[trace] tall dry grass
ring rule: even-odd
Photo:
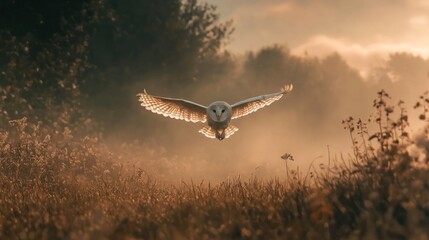
[[[420,97],[414,108],[421,109],[420,119],[426,122],[426,128],[419,135],[411,136],[408,132],[408,118],[406,110],[401,102],[396,106],[391,106],[388,94],[381,90],[374,102],[375,112],[369,122],[358,119],[348,118],[343,123],[351,138],[354,154],[350,159],[334,159],[320,169],[311,166],[307,173],[287,170],[287,181],[276,179],[268,180],[232,178],[216,184],[203,182],[193,183],[169,184],[158,179],[146,169],[139,169],[131,165],[121,164],[117,155],[111,153],[106,145],[96,137],[79,137],[66,127],[63,131],[51,131],[40,123],[34,124],[24,119],[10,121],[10,126],[0,131],[0,239],[285,239],[429,239],[429,127],[428,122],[429,98],[427,93]],[[292,160],[290,155],[284,157],[284,161]]]

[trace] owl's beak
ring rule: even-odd
[[[220,115],[217,111],[216,114],[217,120],[220,120],[221,114]]]

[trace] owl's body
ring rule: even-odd
[[[207,107],[186,100],[161,97],[149,95],[146,91],[137,95],[142,106],[155,113],[177,119],[194,122],[201,122],[208,124],[199,131],[199,132],[210,138],[215,138],[222,140],[229,137],[236,132],[238,128],[230,124],[231,119],[242,117],[256,111],[261,108],[269,105],[273,102],[280,99],[285,94],[293,89],[293,85],[286,85],[280,92],[269,94],[247,99],[231,105],[223,101],[218,101],[214,102]]]

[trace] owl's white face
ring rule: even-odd
[[[208,118],[214,122],[229,122],[229,119],[230,121],[232,115],[232,111],[231,107],[228,103],[221,101],[216,101],[208,106],[207,111]]]

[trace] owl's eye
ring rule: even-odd
[[[225,109],[223,109],[222,112],[223,114],[225,111]]]
[[[212,111],[215,113],[216,113],[216,110],[213,109]]]

